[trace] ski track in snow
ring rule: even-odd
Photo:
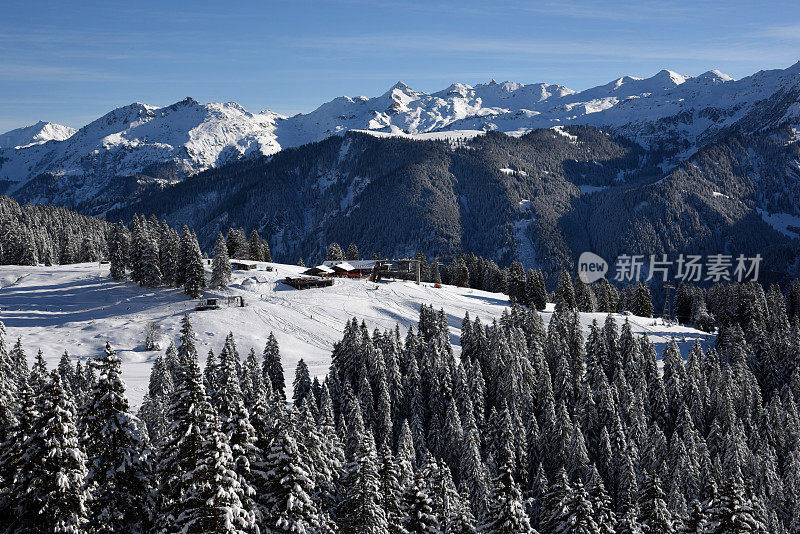
[[[65,349],[75,358],[85,359],[101,355],[108,340],[123,360],[123,372],[132,406],[139,407],[147,388],[154,352],[144,351],[144,327],[148,321],[157,321],[162,327],[162,350],[174,339],[177,345],[182,315],[189,312],[195,333],[195,342],[203,362],[210,348],[219,353],[229,330],[234,333],[239,355],[244,359],[252,347],[260,355],[271,331],[279,341],[287,384],[291,384],[297,362],[303,357],[313,376],[323,377],[328,370],[333,344],[341,338],[345,322],[354,316],[365,321],[369,329],[392,329],[399,323],[403,336],[410,325],[416,326],[420,304],[430,304],[445,311],[456,356],[459,352],[460,326],[465,312],[487,324],[498,318],[509,305],[506,295],[450,286],[436,288],[429,284],[418,285],[405,281],[390,281],[377,284],[363,280],[337,279],[333,287],[296,291],[278,282],[285,277],[300,273],[304,268],[273,263],[274,272],[257,271],[265,283],[243,283],[253,277],[253,272],[234,271],[231,287],[224,290],[206,292],[207,296],[244,296],[247,306],[197,312],[194,308],[196,301],[187,298],[177,289],[165,288],[153,289],[141,288],[130,282],[117,282],[110,279],[107,265],[79,264],[49,267],[0,266],[0,320],[5,324],[9,348],[20,335],[30,363],[40,347],[50,367],[54,368]],[[667,327],[652,319],[629,316],[634,333],[647,332],[660,354],[671,335],[675,336],[685,356],[695,339],[708,346],[714,337],[687,327],[675,326]],[[587,330],[593,319],[602,324],[606,317],[604,313],[583,313],[580,320]],[[552,312],[551,307],[542,314],[546,323]],[[617,315],[617,323],[621,326],[625,316]]]

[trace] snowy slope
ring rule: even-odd
[[[100,354],[106,341],[110,341],[123,359],[123,370],[132,404],[139,405],[146,390],[152,359],[156,353],[143,351],[144,325],[154,320],[162,326],[165,340],[178,338],[181,315],[190,312],[199,351],[204,358],[210,348],[219,353],[228,330],[234,332],[240,357],[244,358],[252,347],[260,354],[270,331],[274,332],[280,343],[287,383],[291,383],[297,361],[303,357],[315,377],[327,373],[333,343],[341,338],[345,321],[354,316],[365,320],[370,329],[391,329],[398,323],[403,330],[417,322],[420,304],[432,304],[436,309],[443,308],[448,317],[452,342],[458,346],[461,322],[466,312],[486,323],[498,318],[509,304],[505,295],[449,286],[436,289],[427,283],[419,286],[411,282],[386,282],[378,285],[362,280],[336,280],[334,287],[297,291],[277,281],[304,269],[295,266],[275,265],[276,272],[255,271],[234,272],[233,285],[218,295],[224,296],[241,295],[246,299],[247,307],[195,312],[194,301],[186,299],[178,289],[147,290],[130,283],[111,281],[107,267],[93,264],[48,267],[0,266],[0,318],[7,330],[10,344],[20,335],[30,360],[41,347],[49,364],[54,367],[65,348],[74,356],[84,358]],[[710,342],[711,336],[686,327],[664,327],[653,320],[630,316],[634,333],[647,332],[660,353],[670,336],[675,336],[685,354],[695,340]],[[605,321],[604,313],[582,314],[581,322],[588,328],[592,320]],[[550,312],[544,312],[545,321],[549,320]],[[617,316],[619,324],[626,318]]]
[[[42,121],[40,121],[33,125],[12,130],[0,135],[0,149],[5,148],[16,148],[45,143],[52,140],[59,141],[67,139],[77,131],[70,127]]]

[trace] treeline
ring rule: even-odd
[[[47,265],[97,261],[107,256],[107,237],[110,226],[105,220],[82,215],[64,208],[42,205],[20,205],[9,196],[0,196],[0,264],[33,265],[42,264]]]
[[[725,325],[712,348],[693,345],[685,362],[674,339],[665,346],[660,371],[656,350],[644,334],[636,337],[627,321],[619,325],[610,314],[603,325],[593,323],[586,338],[564,281],[549,325],[538,312],[515,305],[490,325],[466,316],[461,326],[461,356],[454,355],[446,314],[422,305],[416,329],[370,332],[365,324],[351,319],[333,350],[329,375],[322,381],[311,378],[304,360],[298,363],[289,400],[277,341],[270,335],[261,356],[252,350],[242,361],[231,333],[218,354],[210,351],[202,371],[189,318],[183,320],[180,339],[154,361],[148,392],[138,418],[130,412],[113,349],[80,368],[65,355],[56,370],[48,372],[40,354],[29,371],[20,341],[9,352],[0,340],[3,449],[0,458],[2,518],[10,531],[249,532],[490,533],[669,533],[796,532],[800,499],[800,319],[790,317],[782,298],[747,311],[755,330]]]

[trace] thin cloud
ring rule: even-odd
[[[582,62],[591,57],[602,58],[608,61],[627,62],[634,60],[699,60],[711,62],[739,62],[790,61],[794,53],[778,47],[755,46],[751,43],[686,43],[662,45],[658,43],[644,44],[638,39],[630,43],[611,43],[604,41],[568,41],[509,39],[489,39],[458,36],[437,36],[406,34],[367,34],[356,36],[324,37],[296,40],[296,45],[336,57],[360,57],[380,54],[423,53],[429,57],[433,55],[464,54],[490,56],[501,56],[505,59],[524,61],[529,58],[538,62],[552,62],[567,59],[577,59]]]
[[[800,41],[800,25],[786,25],[782,26],[775,26],[767,28],[752,35],[758,37],[762,37],[785,40],[796,41]]]
[[[120,81],[129,80],[132,76],[125,76],[104,71],[65,66],[49,65],[33,65],[6,63],[0,63],[0,68],[6,80],[23,81],[57,81],[66,82],[109,81]]]

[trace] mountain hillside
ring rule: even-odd
[[[663,153],[590,127],[572,126],[566,128],[535,130],[521,137],[492,133],[456,143],[389,138],[351,133],[258,159],[244,161],[201,173],[169,188],[143,193],[135,204],[108,212],[110,218],[128,221],[135,213],[156,214],[174,225],[188,224],[196,229],[201,242],[209,250],[217,233],[233,225],[268,237],[274,256],[285,261],[320,261],[329,242],[356,243],[361,251],[387,256],[410,255],[418,251],[447,260],[468,251],[494,260],[502,266],[516,259],[531,267],[540,266],[552,283],[562,265],[572,267],[582,251],[591,250],[612,261],[620,254],[762,254],[765,258],[765,276],[774,275],[778,281],[797,274],[800,261],[800,146],[789,128],[771,130],[762,135],[729,134],[708,145],[672,171],[662,171]]]

